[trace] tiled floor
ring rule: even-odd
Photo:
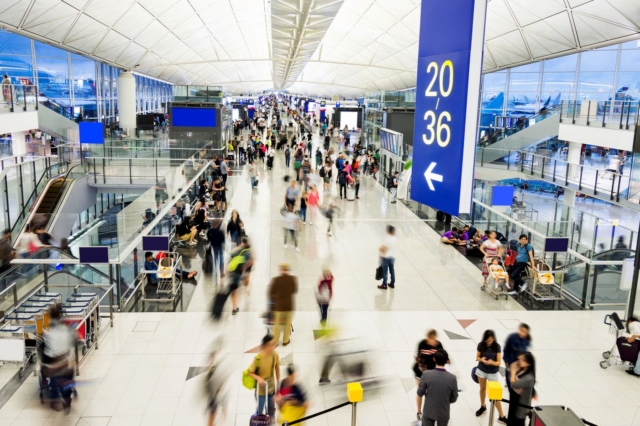
[[[223,353],[221,368],[229,372],[227,414],[215,424],[245,426],[255,408],[253,393],[240,386],[240,372],[248,366],[266,329],[261,317],[266,305],[265,290],[280,261],[289,261],[300,284],[291,345],[279,350],[283,363],[294,362],[311,399],[311,414],[346,401],[345,385],[340,385],[337,368],[332,372],[333,385],[318,387],[320,367],[333,336],[321,336],[313,290],[323,264],[331,267],[336,278],[334,299],[329,316],[344,350],[364,350],[365,376],[379,378],[380,386],[365,392],[365,402],[358,407],[358,423],[369,426],[408,426],[415,417],[415,384],[411,370],[415,348],[427,329],[435,328],[452,359],[450,370],[457,375],[462,392],[459,401],[452,406],[452,425],[482,425],[488,423],[488,413],[477,419],[474,414],[479,405],[478,388],[470,378],[477,343],[485,329],[494,329],[501,343],[523,321],[531,325],[534,340],[533,351],[538,361],[537,404],[566,404],[588,420],[599,425],[640,425],[640,381],[623,373],[622,367],[600,368],[601,354],[614,343],[600,312],[528,312],[512,300],[495,300],[480,290],[481,273],[456,250],[440,245],[437,234],[413,215],[403,204],[388,204],[385,190],[368,178],[363,182],[360,200],[339,202],[342,210],[332,239],[325,235],[326,219],[304,226],[300,238],[301,253],[283,249],[280,209],[285,192],[283,159],[278,157],[273,171],[261,170],[260,187],[252,192],[245,177],[241,175],[229,207],[237,209],[245,223],[256,256],[251,293],[240,300],[240,313],[232,317],[227,310],[219,324],[210,321],[208,312],[216,287],[212,281],[201,277],[186,313],[120,313],[99,347],[83,365],[78,381],[78,396],[68,417],[39,404],[36,379],[31,376],[0,411],[0,425],[116,426],[121,425],[202,425],[206,417],[202,370],[212,349]],[[378,247],[388,222],[398,227],[397,289],[381,292],[373,279]],[[306,423],[313,426],[349,425],[350,409],[346,407]]]

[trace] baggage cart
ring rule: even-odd
[[[28,310],[25,312],[19,312],[16,310],[9,315],[5,315],[5,319],[10,326],[22,328],[23,332],[24,348],[24,353],[25,359],[34,362],[36,361],[37,341],[42,338],[44,319],[42,312],[33,312]]]
[[[20,367],[18,373],[19,377],[22,378],[24,374],[25,367],[31,358],[31,355],[27,353],[26,346],[26,339],[23,327],[6,325],[0,329],[0,361],[8,363],[17,363]]]
[[[609,326],[609,334],[615,335],[615,342],[611,349],[602,353],[604,360],[599,363],[601,368],[605,369],[612,365],[636,364],[638,357],[638,352],[640,349],[640,342],[636,340],[630,344],[624,334],[626,329],[624,324],[620,319],[617,313],[613,312],[612,314],[605,315],[604,324]]]
[[[88,320],[81,324],[82,321],[90,310],[82,306],[62,305],[62,309],[63,315],[62,322],[73,329],[77,329],[77,334],[78,344],[82,346],[82,354],[85,355],[87,351],[88,342],[87,334]]]

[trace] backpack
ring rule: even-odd
[[[285,150],[285,156],[290,156],[290,150],[291,149],[287,148]]]
[[[319,176],[324,178],[326,174],[325,168],[323,167],[322,167],[319,172]]]
[[[394,187],[393,181],[393,177],[391,177],[387,179],[387,186],[386,184],[387,189],[390,189]]]
[[[248,249],[243,249],[229,261],[228,270],[232,272],[234,272],[242,265],[247,262],[246,256],[245,258],[244,253],[248,251]]]
[[[242,383],[244,387],[250,390],[256,389],[257,383],[257,382],[254,378],[249,375],[249,369],[243,371],[242,378]],[[254,373],[252,373],[258,375],[258,373],[260,366],[260,356],[258,355],[257,354],[255,358],[256,362],[256,369]]]

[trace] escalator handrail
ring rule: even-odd
[[[68,166],[67,162],[63,161],[63,162],[58,163],[49,167],[45,170],[35,186],[34,189],[27,199],[31,199],[33,197],[35,202],[37,194],[38,187],[45,177],[49,175],[51,170],[55,167],[58,167],[65,164]],[[28,212],[31,208],[31,206],[27,206],[25,205],[20,213],[17,217],[19,217]],[[18,222],[16,219],[16,223],[10,228],[13,235],[15,232],[15,228]],[[49,179],[52,180],[61,176],[61,174],[59,175],[50,177]]]
[[[56,208],[59,201],[64,191],[64,186],[71,172],[77,167],[81,167],[85,170],[85,174],[88,174],[88,165],[84,163],[82,164],[78,164],[68,169],[63,178],[61,186],[61,190],[57,194],[55,199],[48,211],[46,215],[51,215]]]
[[[40,255],[44,253],[48,253],[50,251],[54,251],[62,255],[66,256],[66,258],[71,259],[77,260],[79,258],[68,252],[57,247],[50,246],[48,247],[42,247],[35,252],[29,255],[26,259],[36,259]],[[0,274],[0,280],[1,280],[7,277],[24,265],[24,262],[19,264],[13,265],[7,270]],[[92,266],[87,264],[83,264],[83,266],[102,276],[102,277],[109,278],[109,275],[97,269]],[[112,277],[112,282],[115,282],[115,278]]]
[[[631,258],[635,255],[635,251],[631,249],[627,249],[615,248],[613,249],[607,250],[596,254],[593,256],[591,260],[593,260],[597,261],[596,257],[603,255],[609,255],[614,253],[615,252],[625,252],[623,251],[629,252]],[[568,264],[564,266],[567,268],[576,265],[580,263],[585,263],[581,260],[577,260]],[[601,259],[604,260],[606,259]]]

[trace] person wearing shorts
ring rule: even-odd
[[[475,412],[476,416],[478,417],[486,412],[486,393],[487,381],[501,381],[501,377],[499,373],[499,369],[501,362],[501,348],[497,341],[493,330],[486,330],[480,343],[477,348],[476,360],[478,365],[475,371],[480,387],[480,399],[481,405],[480,409]],[[506,425],[507,421],[500,401],[495,403],[499,413],[498,422]]]

